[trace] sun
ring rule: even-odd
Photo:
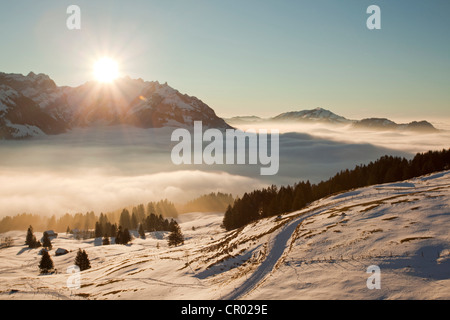
[[[107,57],[104,57],[95,62],[93,72],[96,79],[100,82],[110,83],[111,82],[118,78],[119,74],[119,67],[117,61]]]

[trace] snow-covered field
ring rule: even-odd
[[[129,246],[117,245],[102,246],[100,239],[80,240],[61,234],[52,241],[53,249],[50,253],[58,273],[50,275],[39,275],[39,249],[27,249],[24,245],[25,231],[8,232],[0,237],[11,236],[14,240],[14,246],[0,250],[0,299],[238,299],[450,299],[450,170],[428,176],[401,182],[368,187],[331,196],[313,203],[303,210],[258,221],[238,230],[226,232],[220,227],[223,213],[191,213],[183,215],[178,219],[186,240],[184,245],[173,248],[167,246],[167,232],[147,233],[147,240],[135,238]],[[92,269],[80,273],[80,289],[69,288],[66,281],[72,276],[66,273],[67,268],[73,264],[78,247],[87,251]],[[380,267],[380,289],[368,289],[367,280],[373,273],[367,273],[368,266]],[[69,253],[62,256],[54,256],[56,248],[69,249]]]

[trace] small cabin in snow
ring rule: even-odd
[[[63,248],[58,248],[55,252],[55,256],[65,255],[65,254],[69,253],[69,251]]]
[[[52,240],[56,238],[57,238],[58,234],[56,233],[52,230],[48,230],[43,233],[47,233],[47,236],[48,234],[50,240]],[[43,236],[41,239],[41,242],[43,242]]]

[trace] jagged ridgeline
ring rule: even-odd
[[[439,151],[430,151],[426,153],[418,153],[411,161],[400,157],[384,156],[369,164],[356,166],[353,170],[347,170],[337,173],[334,177],[316,184],[312,184],[308,181],[298,183],[293,186],[279,187],[274,186],[246,193],[227,208],[223,221],[224,227],[228,230],[236,229],[261,218],[273,216],[302,209],[314,201],[332,194],[356,188],[379,184],[405,180],[439,171],[450,169],[450,149]]]
[[[22,139],[37,136],[60,134],[77,127],[86,127],[100,122],[109,125],[124,124],[141,128],[186,127],[193,126],[194,121],[202,121],[205,127],[226,129],[231,128],[226,122],[215,114],[214,110],[199,99],[182,93],[165,83],[163,84],[125,77],[115,80],[115,86],[119,95],[105,87],[99,86],[97,82],[91,81],[77,87],[57,86],[53,80],[47,75],[30,73],[26,76],[19,74],[11,74],[0,72],[0,139]]]

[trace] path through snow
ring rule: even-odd
[[[319,210],[314,210],[308,214],[301,215],[286,223],[286,224],[270,243],[267,256],[265,259],[253,274],[242,284],[223,298],[225,300],[236,300],[243,297],[257,287],[271,272],[283,254],[287,246],[289,240],[300,223],[311,216],[323,212],[327,208],[322,208]]]

